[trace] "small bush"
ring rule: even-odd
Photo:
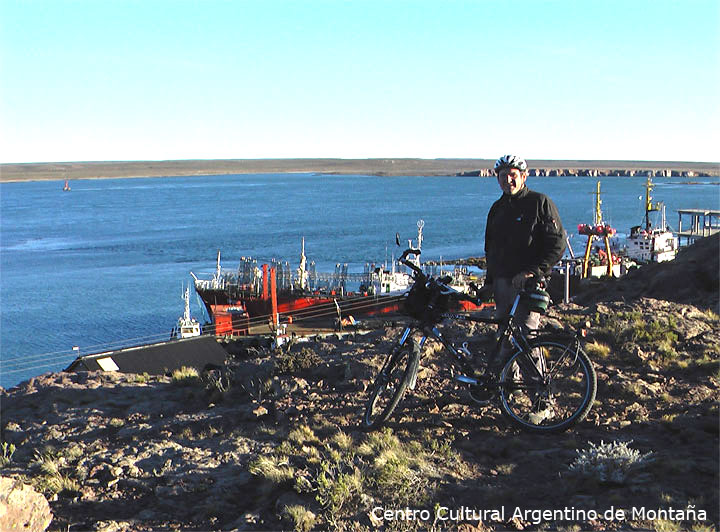
[[[249,470],[251,474],[264,478],[269,481],[278,484],[294,479],[294,469],[290,466],[288,457],[284,456],[277,456],[271,455],[269,456],[261,456],[249,464]]]
[[[390,500],[398,506],[404,506],[412,504],[417,504],[421,505],[428,502],[431,489],[430,480],[423,474],[421,457],[412,457],[402,452],[386,451],[377,457],[373,466],[372,476],[374,484],[383,500]]]
[[[46,476],[44,480],[44,492],[49,492],[53,494],[76,493],[80,491],[80,485],[78,481],[69,476],[58,473],[58,474]]]
[[[78,493],[81,485],[73,475],[81,477],[85,475],[84,469],[73,464],[82,454],[80,446],[75,445],[63,450],[58,450],[50,446],[46,446],[41,450],[36,450],[31,465],[37,467],[42,474],[33,478],[33,486],[46,495]]]
[[[654,528],[656,532],[679,532],[683,530],[683,526],[681,522],[674,521],[662,519],[657,519],[652,522]]]
[[[16,446],[12,443],[2,442],[2,454],[0,457],[0,467],[6,466],[12,459],[13,454],[16,450]]]
[[[400,445],[399,439],[393,434],[391,429],[385,427],[383,430],[370,433],[365,441],[358,446],[357,450],[358,454],[365,456],[376,455],[380,454],[382,451],[398,449]]]
[[[592,478],[601,482],[624,483],[629,474],[636,469],[652,460],[652,452],[642,454],[628,446],[631,442],[614,442],[606,444],[602,440],[599,446],[589,442],[590,449],[576,450],[578,456],[568,469],[585,477]]]
[[[606,359],[610,355],[611,349],[607,344],[601,343],[596,340],[592,342],[594,343],[589,343],[584,346],[586,353],[592,358]]]
[[[497,472],[502,475],[509,475],[513,473],[517,467],[517,464],[513,463],[509,463],[505,464],[499,464],[496,468]]]
[[[309,443],[318,442],[318,438],[313,431],[308,425],[302,424],[288,434],[288,440],[296,444],[301,445],[305,443]]]
[[[340,509],[346,506],[363,491],[363,476],[360,470],[348,464],[336,463],[322,462],[320,472],[316,480],[316,499],[323,507],[329,510],[331,516],[336,516]]]
[[[245,392],[249,396],[253,399],[259,402],[272,391],[272,379],[262,376],[257,376],[245,380],[240,386]]]
[[[445,465],[455,454],[448,442],[435,440],[435,444],[412,440],[404,443],[388,429],[367,434],[357,440],[352,436],[336,429],[332,432],[301,424],[290,431],[286,439],[274,449],[271,455],[259,457],[250,464],[250,472],[277,484],[293,481],[295,491],[304,496],[312,496],[323,510],[313,522],[303,520],[305,509],[285,510],[283,515],[292,522],[296,530],[325,524],[332,529],[338,528],[341,515],[350,515],[363,505],[364,500],[382,500],[386,506],[398,507],[427,504],[431,499],[436,486],[434,479],[439,464]]]
[[[305,347],[297,351],[287,350],[283,350],[277,353],[274,362],[275,374],[285,374],[292,375],[315,367],[322,363],[322,359],[316,352],[309,348]]]
[[[315,514],[301,505],[291,505],[285,506],[283,512],[286,518],[292,523],[293,529],[297,532],[309,532],[315,524],[317,518]]]
[[[350,451],[351,448],[354,442],[352,436],[349,435],[341,431],[336,432],[330,440],[342,451]]]
[[[173,383],[181,385],[191,385],[199,382],[200,380],[199,373],[197,369],[193,367],[188,367],[184,366],[180,368],[173,371],[171,375],[172,381]]]
[[[664,318],[660,317],[649,318],[638,311],[626,312],[621,312],[606,314],[596,313],[593,322],[598,324],[594,331],[613,348],[626,348],[630,344],[639,344],[643,349],[657,352],[663,361],[673,360],[677,355],[675,348],[679,337],[677,320],[671,315]],[[589,344],[585,347],[592,351],[594,344]]]
[[[206,389],[212,396],[214,400],[218,400],[222,399],[232,386],[233,379],[232,377],[232,373],[226,373],[219,371],[204,371],[201,377],[201,379],[204,384]]]

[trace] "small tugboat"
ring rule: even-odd
[[[191,317],[189,301],[189,285],[184,292],[184,296],[185,308],[183,316],[180,317],[176,326],[171,333],[171,338],[183,339],[186,338],[196,337],[201,335],[201,327],[199,323],[196,319]]]
[[[630,235],[627,239],[627,256],[631,259],[641,263],[662,262],[673,260],[677,256],[678,246],[678,239],[669,228],[666,223],[665,212],[665,205],[661,202],[653,203],[651,195],[653,184],[649,176],[646,183],[645,210],[645,226],[632,226]],[[661,212],[661,221],[658,227],[653,228],[650,219],[650,212]]]

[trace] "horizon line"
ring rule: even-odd
[[[469,157],[394,157],[389,156],[381,157],[329,157],[277,157],[219,158],[139,159],[105,159],[38,161],[10,162],[0,162],[0,165],[73,164],[137,163],[151,162],[156,163],[189,162],[253,161],[391,161],[410,161],[414,160],[421,161],[495,161],[497,158]],[[597,158],[593,159],[585,158],[540,158],[528,157],[525,161],[560,162],[599,162],[612,163],[616,162],[645,163],[677,163],[720,165],[720,161],[665,159],[615,159]]]

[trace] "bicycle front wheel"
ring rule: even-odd
[[[375,379],[370,397],[367,404],[363,419],[363,426],[367,429],[374,430],[387,421],[397,406],[411,381],[415,377],[419,364],[420,349],[417,343],[413,341],[395,350],[387,364]]]
[[[587,416],[595,399],[597,388],[597,377],[591,362],[576,338],[568,339],[540,338],[530,342],[530,351],[521,351],[513,355],[503,368],[500,378],[500,401],[502,410],[513,423],[526,430],[538,432],[555,432],[564,431]]]

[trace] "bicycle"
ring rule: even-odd
[[[532,331],[526,335],[515,319],[516,308],[523,297],[533,309],[543,312],[551,300],[540,284],[517,294],[508,316],[498,317],[455,313],[448,310],[454,301],[465,300],[480,304],[479,300],[448,286],[449,278],[436,279],[423,273],[421,269],[406,258],[411,254],[419,256],[419,250],[407,249],[398,261],[412,269],[414,282],[405,300],[404,310],[413,320],[403,331],[388,355],[373,384],[361,425],[370,430],[378,428],[390,418],[407,390],[415,388],[423,349],[429,337],[439,342],[460,370],[453,380],[468,387],[471,399],[482,406],[497,400],[502,411],[512,423],[525,430],[543,433],[564,431],[585,418],[592,407],[597,392],[597,378],[592,363],[581,347],[585,329],[578,329],[574,334],[561,332],[545,333]],[[475,322],[499,325],[496,344],[490,356],[484,351],[473,356],[466,341],[459,347],[438,330],[437,325],[444,320],[459,322]],[[495,362],[505,342],[509,342],[513,349],[506,359]],[[482,367],[476,369],[470,361],[480,362]]]

